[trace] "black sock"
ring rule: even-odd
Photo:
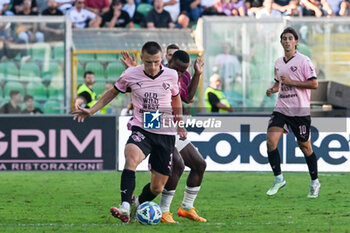
[[[314,152],[309,156],[305,156],[306,163],[307,163],[310,175],[312,180],[314,180],[318,178],[317,160],[317,159],[315,154]]]
[[[131,203],[131,198],[135,188],[135,171],[124,169],[121,176],[121,198],[122,202],[126,202]]]
[[[142,205],[142,203],[147,201],[151,201],[158,195],[154,195],[151,191],[150,187],[150,183],[149,183],[145,185],[143,189],[141,194],[140,195],[138,200],[140,205],[141,203]]]
[[[278,150],[276,147],[276,149],[270,152],[268,152],[268,159],[274,174],[276,176],[281,174],[280,159],[280,155]]]

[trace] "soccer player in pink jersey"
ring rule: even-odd
[[[176,121],[182,121],[182,108],[178,85],[178,79],[176,71],[168,68],[161,65],[162,55],[162,50],[158,43],[154,42],[146,42],[142,48],[141,53],[142,65],[127,69],[116,82],[113,88],[105,92],[95,105],[89,109],[79,107],[73,113],[78,122],[83,122],[87,117],[91,116],[117,96],[120,92],[124,93],[129,90],[132,92],[132,102],[134,106],[134,114],[128,124],[131,126],[132,133],[127,142],[125,149],[125,164],[121,179],[121,205],[110,209],[112,215],[117,218],[126,223],[130,221],[131,204],[132,195],[135,188],[135,172],[138,165],[149,155],[149,165],[151,172],[151,182],[145,185],[137,200],[138,204],[148,201],[152,201],[157,195],[161,193],[172,171],[172,157],[174,149],[176,130],[182,140],[186,139],[187,133],[183,127],[174,127],[171,123],[164,128],[158,128],[162,122],[167,122],[175,117]]]
[[[180,140],[177,136],[173,158],[173,171],[165,186],[161,196],[160,205],[162,212],[162,217],[161,221],[165,223],[176,223],[170,211],[170,206],[174,196],[177,185],[186,165],[191,169],[186,182],[186,186],[183,201],[178,210],[178,215],[191,220],[202,222],[208,222],[205,218],[198,216],[193,205],[199,191],[206,167],[206,162],[198,151],[189,140]],[[180,95],[183,102],[187,104],[192,103],[196,91],[198,87],[199,82],[203,69],[203,63],[200,57],[197,58],[194,64],[194,68],[195,72],[192,78],[190,74],[187,70],[190,64],[190,60],[189,56],[185,51],[179,50],[177,46],[171,44],[167,49],[167,53],[168,67],[177,71],[179,78]],[[131,67],[136,64],[135,60],[130,58],[129,54],[125,52],[122,52],[123,58],[122,60],[127,67]]]
[[[275,176],[275,180],[271,188],[267,191],[267,195],[275,195],[279,189],[285,186],[286,182],[281,172],[280,161],[280,154],[277,147],[278,142],[283,133],[288,133],[289,127],[291,128],[297,139],[298,144],[305,157],[311,178],[310,191],[308,195],[309,198],[317,198],[321,185],[318,179],[317,158],[312,149],[310,138],[310,127],[311,123],[310,112],[310,89],[316,89],[318,86],[315,70],[312,63],[308,57],[297,52],[296,49],[298,42],[298,35],[293,28],[289,27],[282,32],[280,37],[280,41],[284,51],[284,56],[277,59],[275,63],[275,82],[272,88],[267,89],[266,95],[270,96],[274,93],[278,92],[278,98],[273,112],[269,121],[267,136],[268,159]]]

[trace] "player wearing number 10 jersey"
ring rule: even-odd
[[[299,147],[304,154],[311,178],[311,182],[310,191],[308,195],[309,199],[318,197],[319,191],[321,185],[318,179],[317,160],[315,153],[313,152],[310,140],[310,127],[311,123],[310,112],[310,89],[316,89],[318,86],[315,69],[309,58],[297,52],[296,47],[298,43],[298,35],[293,28],[289,27],[282,32],[280,37],[280,41],[284,51],[284,56],[277,59],[275,63],[275,84],[265,92],[268,97],[273,93],[279,92],[275,108],[269,121],[267,135],[267,145],[269,162],[275,176],[275,180],[272,186],[267,192],[268,195],[273,195],[277,193],[279,189],[285,186],[286,182],[281,172],[280,161],[280,155],[277,146],[279,140],[283,133],[288,133],[290,127],[296,137]]]

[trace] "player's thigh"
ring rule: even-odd
[[[142,162],[145,158],[146,156],[142,150],[136,145],[132,143],[128,143],[125,148],[125,153],[126,163],[127,163],[132,166],[136,166]]]
[[[274,126],[269,128],[268,127],[267,136],[267,144],[268,150],[272,150],[276,148],[279,140],[283,134],[284,133],[284,129],[280,127]]]
[[[311,118],[310,116],[307,116],[303,117],[291,117],[290,122],[290,126],[294,134],[299,142],[305,142],[309,141],[310,137],[311,127]]]
[[[152,148],[149,160],[149,167],[151,171],[153,170],[164,175],[169,176],[172,174],[172,157],[174,152],[175,140],[175,136],[169,135],[153,135],[152,142]]]
[[[125,150],[126,166],[136,166],[151,153],[152,145],[150,138],[152,138],[152,135],[149,135],[149,133],[138,127],[133,127],[132,129],[132,133],[129,138],[126,145]]]
[[[185,165],[183,159],[180,154],[176,147],[174,149],[172,160],[173,169],[174,171],[177,170],[182,170],[181,172],[181,174],[183,170]]]
[[[199,166],[204,168],[206,167],[206,163],[202,156],[194,146],[192,143],[189,143],[182,149],[180,153],[184,161],[185,165],[191,168],[195,168]]]
[[[175,146],[180,153],[181,153],[181,152],[183,149],[184,148],[189,144],[191,143],[190,140],[187,139],[183,140],[180,139],[179,135],[176,135]]]
[[[283,133],[288,130],[288,128],[285,117],[283,114],[277,112],[273,112],[271,115],[268,126],[267,135],[267,146],[270,151],[276,148],[279,140]]]

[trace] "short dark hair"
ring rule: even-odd
[[[188,63],[190,62],[190,58],[187,52],[186,52],[182,50],[177,50],[173,55],[171,59],[172,60],[174,60],[172,61],[178,60],[184,63]]]
[[[174,44],[170,44],[169,46],[168,44],[166,51],[170,50],[171,49],[179,49],[179,47],[178,46]]]
[[[24,100],[22,101],[26,102],[27,100],[32,99],[33,101],[33,96],[29,95],[25,95],[24,98]]]
[[[11,90],[9,96],[10,94],[10,98],[11,98],[16,95],[20,93],[20,91],[18,90]]]
[[[281,32],[280,39],[282,40],[283,35],[287,33],[290,33],[294,36],[295,40],[299,40],[297,39],[299,38],[297,33],[295,29],[291,27],[287,27],[287,29],[286,27],[282,33]]]
[[[86,71],[84,74],[84,78],[88,75],[94,75],[94,72],[90,71]]]
[[[154,55],[160,52],[162,52],[162,48],[161,47],[157,42],[153,41],[148,41],[150,42],[146,42],[143,46],[141,50],[141,54],[144,54],[142,53],[146,52],[151,55]]]

